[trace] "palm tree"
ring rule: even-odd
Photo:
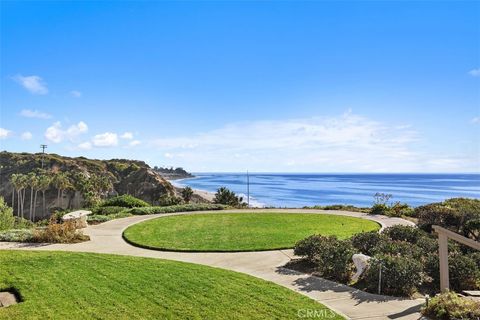
[[[38,182],[37,175],[33,172],[29,172],[27,176],[27,184],[30,188],[30,208],[29,219],[33,221],[34,211],[34,199],[35,201],[35,206],[37,203],[37,199],[35,189],[37,188]],[[35,191],[35,200],[33,196],[33,195]]]
[[[187,186],[181,192],[183,198],[186,203],[189,203],[192,197],[194,192],[193,191],[191,187]]]
[[[43,202],[42,211],[42,215],[45,216],[46,214],[45,191],[46,192],[49,188],[52,180],[48,175],[44,174],[41,174],[38,178],[38,190],[42,192],[42,198]]]
[[[12,174],[10,178],[10,181],[13,187],[12,196],[12,209],[16,208],[15,207],[15,193],[16,191],[18,196],[19,184],[19,175],[17,174]],[[17,207],[18,205],[17,211],[17,215],[19,215],[20,211],[20,200],[18,200]]]
[[[20,213],[22,218],[24,218],[24,211],[25,193],[26,189],[28,186],[28,178],[26,174],[18,174],[18,188],[17,190],[19,194],[19,199],[20,205],[19,215],[20,217]]]
[[[57,201],[60,207],[63,207],[63,197],[64,191],[72,186],[70,182],[66,173],[58,173],[55,177],[54,181],[55,187],[56,187],[58,192],[57,195]],[[61,201],[60,203],[60,199],[62,199]]]

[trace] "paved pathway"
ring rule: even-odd
[[[419,309],[424,300],[415,300],[394,298],[366,293],[350,287],[316,277],[281,268],[293,257],[293,250],[283,250],[256,252],[222,253],[191,253],[167,252],[144,249],[130,245],[123,240],[121,236],[124,229],[133,224],[154,218],[180,214],[197,214],[195,213],[176,213],[129,217],[115,220],[86,228],[84,232],[90,236],[91,241],[75,244],[28,244],[0,242],[0,249],[17,249],[54,250],[105,253],[156,258],[168,259],[195,263],[237,271],[270,281],[298,292],[318,301],[350,319],[398,319],[407,320],[420,318]],[[299,209],[293,210],[289,209],[288,212],[325,214],[323,213],[360,217],[380,222],[382,228],[397,224],[412,225],[412,223],[403,219],[380,216],[372,216],[360,213],[336,211],[308,210]],[[251,212],[283,211],[278,209],[273,210],[259,209]],[[220,211],[223,212],[236,212],[236,210]]]

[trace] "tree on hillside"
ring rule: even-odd
[[[10,229],[14,227],[15,219],[13,215],[13,209],[9,207],[8,206],[5,202],[3,197],[0,197],[0,231],[2,230],[6,230]]]
[[[38,178],[38,187],[37,185],[38,190],[42,192],[42,215],[45,216],[46,214],[46,206],[45,193],[49,188],[52,180],[47,174],[43,173],[44,174],[40,174]]]
[[[34,206],[36,206],[36,190],[38,183],[37,175],[33,172],[31,172],[27,174],[27,183],[29,188],[30,186],[30,202],[29,219],[33,221],[34,217]],[[35,198],[34,196],[35,193]]]
[[[13,182],[17,191],[18,212],[17,215],[22,217],[23,218],[24,207],[25,197],[25,191],[28,185],[28,179],[27,175],[23,174],[14,174],[12,178],[12,184]]]
[[[64,191],[72,187],[72,186],[66,173],[60,172],[55,175],[54,180],[54,185],[57,190],[57,202],[59,206],[63,208],[63,199]]]
[[[188,186],[184,188],[181,193],[182,195],[182,197],[185,202],[185,203],[189,203],[194,193],[191,187]]]
[[[233,206],[235,207],[244,206],[243,198],[241,197],[236,196],[236,194],[232,191],[225,187],[222,187],[217,190],[215,197],[213,201],[215,203]]]
[[[12,209],[15,208],[15,193],[19,191],[17,191],[19,186],[18,181],[18,175],[16,174],[12,174],[10,178],[10,182],[11,182],[13,188],[12,193]],[[19,207],[17,210],[17,215],[19,212]],[[19,200],[18,202],[18,207],[19,205]]]

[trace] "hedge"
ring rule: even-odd
[[[172,213],[179,212],[198,211],[221,210],[228,208],[229,207],[224,205],[218,204],[182,204],[184,205],[163,206],[165,207],[159,206],[146,207],[138,208],[130,208],[127,212],[134,215],[143,215],[163,213]]]
[[[100,206],[103,207],[110,207],[115,206],[127,208],[142,207],[146,207],[150,206],[148,203],[140,199],[134,197],[130,195],[123,195],[119,196],[116,196],[108,199],[103,202]]]

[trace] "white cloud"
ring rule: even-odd
[[[48,93],[48,90],[46,84],[41,77],[35,75],[27,76],[17,75],[13,77],[13,79],[31,93],[34,94],[44,95]]]
[[[471,76],[475,77],[479,77],[480,75],[480,68],[475,68],[477,69],[473,69],[468,72]]]
[[[76,90],[72,90],[71,92],[70,90],[70,95],[76,98],[80,98],[82,96],[82,92]]]
[[[128,144],[130,147],[133,147],[141,144],[141,141],[137,140],[134,140],[132,141]]]
[[[33,136],[31,132],[27,131],[23,132],[21,135],[21,139],[24,140],[28,140],[32,139]]]
[[[480,124],[480,117],[475,117],[471,119],[471,123],[478,124]]]
[[[92,148],[92,144],[91,143],[87,141],[87,142],[80,143],[78,146],[79,149],[84,150],[90,150]]]
[[[117,146],[118,144],[118,136],[116,133],[106,132],[106,133],[95,135],[92,140],[94,146],[99,147],[108,147]]]
[[[124,139],[130,140],[133,139],[133,133],[131,132],[127,132],[123,133],[120,137]]]
[[[23,109],[22,111],[21,109],[20,115],[24,117],[33,118],[45,119],[49,119],[52,117],[51,115],[37,110]]]
[[[55,143],[59,143],[65,140],[69,140],[72,141],[76,139],[79,135],[87,132],[88,128],[87,124],[82,121],[81,120],[78,124],[70,126],[68,129],[64,130],[60,122],[56,122],[46,130],[45,134],[45,138],[50,141]]]
[[[256,171],[275,172],[388,172],[441,171],[442,165],[450,168],[455,165],[455,161],[448,162],[448,157],[433,154],[422,151],[417,132],[409,125],[383,123],[349,112],[336,117],[320,117],[303,119],[273,120],[238,123],[232,123],[218,129],[190,136],[156,139],[149,144],[157,148],[167,158],[175,157],[177,164],[198,171],[238,171],[250,168]],[[447,159],[442,162],[430,163],[429,160],[437,158]]]
[[[5,139],[10,136],[12,132],[11,131],[4,128],[0,128],[0,139]]]

